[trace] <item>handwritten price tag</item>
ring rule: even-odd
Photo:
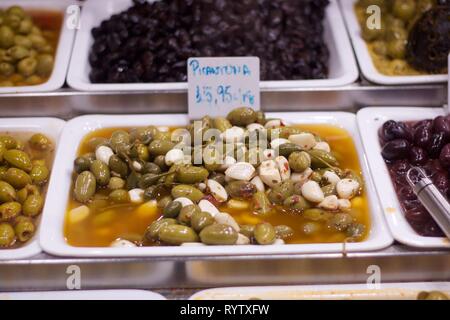
[[[226,116],[232,109],[243,106],[252,108],[256,110],[260,110],[260,92],[259,88],[260,72],[260,62],[258,57],[221,57],[219,58],[190,58],[187,65],[188,71],[188,85],[189,115],[191,119],[197,119],[207,115],[212,117],[221,116]]]

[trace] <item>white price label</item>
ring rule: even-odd
[[[225,116],[233,109],[239,107],[250,107],[255,110],[260,110],[260,92],[259,88],[260,72],[260,61],[258,57],[222,57],[218,58],[190,58],[187,63],[188,73],[188,91],[189,115],[191,119],[198,119],[206,115],[213,117],[221,116]]]

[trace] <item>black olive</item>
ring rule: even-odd
[[[429,157],[434,159],[439,157],[440,154],[442,149],[446,143],[445,133],[444,132],[440,132],[432,135],[429,146],[427,152],[428,150]]]
[[[403,139],[396,139],[398,140],[393,140],[385,144],[382,150],[382,155],[384,159],[390,161],[395,160],[402,159],[408,156],[409,151],[410,147],[410,143],[407,140]]]

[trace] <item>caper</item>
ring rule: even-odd
[[[89,170],[90,166],[92,161],[85,157],[81,156],[82,157],[77,157],[74,161],[74,168],[75,172],[79,174],[81,172]]]
[[[257,121],[257,115],[256,113],[253,109],[245,107],[241,107],[243,108],[239,108],[232,110],[227,116],[227,118],[233,126],[246,126]]]
[[[181,225],[171,224],[173,225],[167,225],[161,228],[159,232],[159,239],[164,242],[171,245],[180,245],[184,243],[198,242],[199,238],[195,231],[189,227]]]
[[[74,190],[75,199],[80,202],[85,203],[89,201],[95,193],[96,189],[96,179],[93,173],[89,171],[85,171],[78,175],[75,183]]]
[[[333,215],[321,209],[315,208],[312,209],[308,209],[304,211],[303,216],[305,219],[313,221],[325,221],[329,220],[332,216]]]
[[[303,196],[297,195],[293,195],[285,199],[285,200],[283,204],[285,207],[296,210],[303,211],[308,209],[312,206],[311,205]]]
[[[157,203],[158,208],[162,209],[166,207],[169,203],[173,201],[173,198],[169,195],[170,196],[165,196],[159,199]],[[148,188],[146,189],[148,190],[152,187]]]
[[[181,183],[186,184],[193,184],[205,181],[207,178],[209,174],[208,170],[202,167],[188,166],[186,166],[176,172],[176,180]]]
[[[108,164],[111,171],[119,175],[123,178],[126,178],[128,174],[129,170],[128,166],[120,157],[116,155],[112,155],[109,160]]]
[[[14,228],[15,232],[16,235],[19,241],[24,242],[29,241],[27,240],[31,239],[35,232],[35,226],[31,219],[22,219],[22,220],[16,223]]]
[[[309,154],[303,151],[300,152],[296,151],[289,155],[289,165],[291,169],[295,172],[301,173],[303,172],[310,167],[312,162]]]
[[[269,245],[274,243],[276,239],[276,232],[274,228],[271,224],[267,223],[261,223],[255,226],[254,235],[256,242],[261,245]]]
[[[139,182],[141,179],[142,175],[134,171],[132,171],[128,176],[126,182],[127,189],[130,190],[134,189],[139,187]]]
[[[182,208],[182,204],[180,202],[176,201],[171,201],[165,206],[163,212],[163,216],[166,218],[177,218]]]
[[[241,225],[240,228],[240,233],[244,235],[250,239],[252,239],[254,237],[254,233],[255,227],[254,225]]]
[[[151,241],[158,240],[159,238],[159,233],[162,228],[169,225],[173,225],[177,223],[178,222],[174,219],[166,218],[165,219],[161,219],[153,222],[147,229],[144,236],[147,240]]]
[[[109,194],[109,198],[112,202],[117,203],[126,203],[130,201],[129,194],[126,190],[122,189],[116,189],[118,190],[114,190]]]
[[[3,155],[4,159],[5,160],[12,166],[23,170],[27,172],[30,172],[32,168],[32,164],[28,154],[21,150],[13,149],[11,149],[6,151]]]
[[[160,155],[155,157],[154,162],[159,167],[161,171],[167,171],[168,169],[168,168],[165,162],[165,157],[164,155]]]
[[[156,164],[152,162],[146,162],[143,166],[143,167],[141,171],[144,174],[150,173],[155,174],[160,174],[161,172],[161,168]]]
[[[128,133],[126,131],[122,130],[118,130],[113,132],[110,139],[110,143],[111,147],[115,150],[117,150],[118,147],[122,145],[129,145],[130,143],[130,137]]]
[[[282,204],[286,199],[294,194],[294,183],[290,180],[286,180],[275,185],[269,193],[268,197],[270,201],[274,204]]]
[[[196,205],[190,205],[183,207],[180,212],[177,219],[180,224],[186,225],[190,226],[192,217],[196,212],[201,212],[200,208]]]
[[[250,183],[251,182],[239,181],[233,181],[228,184],[225,188],[230,197],[236,198],[240,198],[247,199],[253,197],[253,196],[257,190],[254,184]]]
[[[213,224],[206,227],[200,232],[200,238],[202,243],[209,245],[234,245],[238,238],[238,233],[231,227],[227,225],[223,224]]]
[[[45,183],[46,182],[47,182],[49,175],[49,171],[47,167],[42,165],[36,165],[38,166],[33,166],[33,167],[30,173],[31,178],[34,184],[40,185]]]
[[[223,186],[225,186],[226,182],[225,175],[222,173],[212,172],[208,178],[208,179],[213,180],[217,182]]]
[[[0,223],[0,247],[5,247],[3,248],[9,247],[13,245],[15,241],[15,232],[13,227],[8,223]]]
[[[23,204],[23,214],[26,216],[34,217],[40,213],[43,207],[44,203],[42,196],[33,194],[29,195]]]
[[[294,152],[300,152],[301,150],[301,149],[298,145],[291,143],[284,143],[279,146],[279,155],[287,158]]]
[[[286,225],[279,225],[274,227],[276,235],[277,238],[282,239],[287,239],[293,236],[294,234],[294,230],[290,227]]]
[[[336,186],[334,184],[330,184],[321,188],[323,192],[325,197],[333,195],[337,195]]]
[[[174,143],[169,140],[155,140],[150,143],[150,144],[148,148],[151,155],[155,156],[166,155],[175,145]]]
[[[172,189],[171,193],[174,198],[185,197],[193,201],[194,202],[199,202],[204,196],[203,192],[196,188],[190,185],[177,185]]]
[[[91,163],[90,170],[94,175],[96,179],[97,184],[100,186],[105,186],[109,183],[110,177],[110,170],[108,166],[103,162],[99,160],[95,160]]]
[[[54,59],[52,55],[50,54],[42,54],[37,57],[37,62],[36,73],[40,76],[44,77],[48,77],[52,72],[54,63]]]
[[[155,133],[154,138],[155,140],[168,141],[172,141],[171,138],[171,134],[170,132],[160,131],[159,130]]]
[[[330,153],[323,150],[315,149],[313,150],[309,150],[308,152],[311,158],[311,167],[314,169],[326,168],[333,167],[337,167],[339,164],[335,156]]]
[[[140,160],[144,162],[149,161],[150,157],[149,151],[146,145],[142,144],[135,144],[130,151],[130,154],[132,158],[135,158]]]
[[[22,210],[22,206],[20,203],[16,202],[8,202],[1,205],[0,206],[0,219],[1,221],[5,221],[13,219],[19,215],[20,214]]]
[[[197,210],[192,214],[191,221],[191,227],[197,232],[201,232],[204,228],[213,224],[214,224],[215,220],[211,215],[210,213],[206,212],[202,212],[198,210]]]
[[[4,181],[0,181],[0,203],[3,203],[12,201],[16,200],[16,192],[13,186],[12,186],[8,183]]]
[[[131,130],[130,135],[130,139],[133,143],[134,142],[138,141],[144,144],[149,144],[155,135],[157,131],[158,131],[156,127],[152,126],[150,126],[145,128],[140,128]]]
[[[145,189],[157,183],[161,176],[157,174],[149,173],[141,176],[138,183],[139,188],[144,189]]]
[[[347,229],[351,224],[353,222],[353,218],[350,214],[342,213],[337,213],[331,218],[330,223],[330,227],[334,229],[334,230],[341,231],[347,230]]]

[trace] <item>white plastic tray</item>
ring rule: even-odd
[[[88,55],[93,42],[90,30],[102,21],[109,18],[112,14],[120,12],[131,6],[132,0],[88,0],[83,8],[81,20],[81,28],[77,33],[67,80],[68,84],[73,88],[84,91],[141,91],[145,90],[156,91],[174,91],[187,90],[187,82],[168,83],[98,84],[91,83],[89,79],[90,66],[88,60]],[[322,80],[280,81],[262,81],[260,85],[261,89],[279,89],[341,86],[352,83],[358,78],[358,70],[349,39],[345,30],[345,25],[336,0],[332,0],[326,12],[324,39],[330,49],[329,78]]]
[[[378,136],[378,130],[387,120],[406,121],[414,121],[433,118],[444,114],[444,109],[428,108],[366,108],[361,110],[357,115],[358,126],[361,134],[366,154],[369,160],[369,164],[384,214],[394,238],[398,241],[409,246],[427,248],[450,248],[450,242],[448,238],[430,237],[424,237],[419,235],[414,231],[405,218],[399,202],[386,165],[381,155],[381,148]]]
[[[72,290],[68,291],[47,291],[25,292],[10,292],[0,293],[0,301],[3,300],[166,300],[166,298],[159,294],[150,291],[142,290]]]
[[[365,78],[370,81],[378,84],[391,85],[416,84],[423,83],[432,83],[447,82],[447,75],[424,75],[402,76],[388,76],[381,73],[377,70],[370,55],[367,45],[363,38],[361,36],[361,29],[354,11],[354,6],[357,0],[341,0],[340,2],[345,20],[353,45],[361,71]]]
[[[73,3],[73,1],[65,0],[44,0],[40,1],[24,0],[1,0],[0,7],[3,8],[14,5],[19,5],[28,10],[54,10],[61,11],[64,15],[64,19],[62,23],[60,35],[55,56],[55,59],[53,71],[48,81],[39,85],[11,87],[0,87],[0,94],[5,93],[45,92],[53,91],[62,87],[65,81],[67,71],[72,50],[73,43],[75,35],[75,30],[68,28],[66,22],[68,18],[66,11],[67,7]]]
[[[339,253],[343,251],[343,243],[258,246],[223,246],[177,247],[170,246],[158,247],[122,248],[98,247],[94,248],[69,246],[66,242],[63,233],[64,220],[70,191],[73,163],[81,140],[87,133],[101,128],[154,125],[165,126],[179,126],[186,125],[189,121],[187,115],[128,115],[106,116],[84,116],[76,118],[68,122],[62,134],[60,147],[56,156],[54,169],[55,177],[50,183],[48,205],[44,209],[40,242],[44,251],[59,256],[94,257],[164,256],[213,256],[267,254],[333,253]],[[380,250],[390,245],[393,240],[385,224],[375,193],[357,130],[355,117],[352,113],[270,113],[266,115],[270,118],[281,118],[290,123],[309,124],[330,124],[346,129],[353,138],[360,158],[360,162],[366,182],[367,193],[369,198],[371,217],[371,229],[367,240],[356,243],[347,243],[345,247],[346,252],[369,251]]]
[[[59,137],[65,123],[65,121],[54,118],[0,118],[0,133],[11,132],[19,132],[42,133],[48,136],[55,143],[55,147],[57,147]],[[33,238],[28,241],[24,246],[16,249],[0,249],[0,260],[8,260],[28,258],[42,252],[38,243],[38,235],[40,227],[38,225],[38,230]],[[53,173],[49,179],[52,180]],[[56,156],[56,149],[55,154]]]
[[[380,288],[372,288],[366,284],[334,285],[286,286],[252,287],[237,287],[210,289],[198,292],[189,298],[191,300],[247,300],[251,299],[272,300],[416,300],[420,291],[441,291],[450,296],[450,283],[446,282],[429,282],[427,283],[398,283],[380,284]]]

